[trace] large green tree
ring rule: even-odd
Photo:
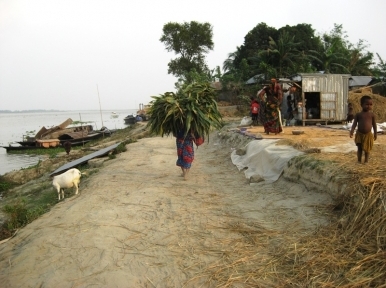
[[[260,51],[265,50],[269,48],[270,44],[269,45],[270,37],[277,40],[278,31],[273,27],[268,26],[265,22],[260,23],[245,35],[243,45],[237,48],[237,53],[234,58],[233,65],[234,69],[239,69],[242,64],[244,59],[247,61],[248,65],[254,67],[258,67],[260,63],[256,63],[256,58],[259,52]],[[259,71],[255,69],[254,71],[252,68],[251,73],[255,74],[259,73]],[[267,62],[267,59],[260,59],[259,57],[259,61],[263,61]]]
[[[386,61],[384,61],[378,53],[376,53],[379,62],[378,63],[374,68],[373,71],[374,76],[379,77],[380,77],[384,80],[386,80]]]
[[[206,64],[205,59],[205,54],[212,50],[213,50],[214,44],[212,40],[213,34],[212,27],[208,22],[202,23],[194,21],[189,22],[185,22],[181,24],[180,23],[170,22],[164,25],[163,30],[163,34],[160,39],[161,42],[165,44],[166,50],[170,52],[174,51],[175,54],[180,56],[168,62],[168,73],[176,76],[177,78],[182,79],[188,83],[192,82],[191,76],[190,72],[194,70],[197,73],[207,73],[209,69]]]
[[[269,45],[268,49],[262,51],[258,54],[269,56],[273,63],[278,63],[276,64],[277,70],[277,76],[281,77],[290,75],[295,72],[296,62],[298,58],[299,52],[297,49],[300,43],[295,43],[295,36],[291,36],[287,31],[282,31],[277,41],[270,37]]]
[[[326,73],[335,73],[342,74],[349,73],[348,64],[350,51],[348,47],[350,44],[347,40],[347,34],[343,29],[342,25],[334,24],[334,28],[328,33],[324,33],[321,37],[321,47],[317,50],[309,50],[308,52],[309,58],[313,61],[316,68],[325,72]]]
[[[301,72],[305,73],[312,72],[318,70],[318,62],[314,61],[307,56],[309,50],[320,51],[322,44],[320,37],[315,33],[315,31],[310,24],[302,23],[295,26],[291,26],[287,25],[279,29],[278,28],[279,33],[287,32],[290,35],[294,37],[294,42],[297,43],[296,48],[298,51],[297,60],[294,68],[297,73]]]
[[[323,48],[319,51],[314,51],[310,50],[309,55],[310,59],[315,60],[320,64],[320,70],[322,70],[326,73],[348,73],[348,69],[346,68],[347,62],[347,57],[344,56],[348,54],[343,53],[338,40],[335,40],[332,42],[325,41],[323,44]],[[348,53],[348,51],[345,52]]]
[[[350,51],[347,68],[350,74],[356,76],[360,75],[367,76],[372,76],[372,66],[374,65],[373,58],[373,53],[366,51],[367,46],[363,40],[359,40],[359,42],[355,46],[350,44]]]
[[[321,50],[321,42],[320,37],[316,36],[314,30],[310,24],[298,24],[295,26],[288,25],[277,30],[276,28],[267,26],[265,23],[260,23],[245,35],[243,45],[239,47],[238,55],[234,60],[234,67],[237,68],[241,63],[242,59],[247,59],[247,62],[250,66],[251,77],[258,74],[264,74],[269,77],[274,76],[281,76],[288,75],[292,73],[307,72],[311,72],[317,70],[313,65],[320,63],[308,57],[308,51],[313,50],[317,51]]]

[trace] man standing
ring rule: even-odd
[[[271,78],[272,87],[273,91],[273,96],[277,98],[278,98],[280,104],[282,101],[283,94],[281,85],[278,82],[276,78]]]
[[[282,121],[280,109],[282,102],[283,94],[281,85],[278,82],[277,78],[271,78],[271,82],[272,86],[273,95],[278,101],[278,106],[277,111],[279,115],[278,120],[279,120],[281,131],[283,126],[282,124]]]

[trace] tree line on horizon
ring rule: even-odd
[[[350,74],[354,76],[372,76],[384,79],[386,75],[386,64],[379,54],[368,51],[369,44],[363,39],[354,44],[349,41],[347,32],[343,30],[343,25],[334,24],[334,28],[329,32],[319,34],[313,29],[311,24],[298,24],[294,26],[287,25],[278,29],[269,26],[262,22],[257,25],[244,36],[244,41],[241,45],[236,47],[236,51],[230,52],[222,65],[222,69],[218,66],[214,68],[208,67],[204,57],[214,48],[212,27],[209,22],[201,23],[192,21],[181,23],[169,22],[163,26],[163,34],[160,39],[168,52],[173,52],[178,56],[168,63],[168,73],[177,77],[176,90],[180,90],[194,82],[221,82],[221,89],[231,91],[234,95],[239,95],[251,89],[250,85],[245,85],[246,81],[257,75],[263,75],[262,79],[268,79],[272,77],[284,78],[299,73],[311,73],[320,71],[333,74]]]

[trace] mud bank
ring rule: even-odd
[[[243,161],[237,160],[240,162],[244,162],[239,169],[244,171],[246,178],[253,182],[267,181],[270,176],[274,176],[271,182],[275,181],[280,177],[293,183],[304,185],[306,190],[328,194],[332,200],[339,200],[344,193],[347,187],[347,176],[338,164],[330,160],[322,160],[319,158],[315,158],[313,152],[319,152],[320,150],[310,146],[304,146],[296,153],[290,144],[296,147],[297,142],[270,141],[270,143],[259,145],[266,140],[257,140],[237,132],[237,129],[228,128],[216,134],[217,139],[218,139],[234,150],[233,154],[238,154],[244,157]],[[276,167],[265,168],[259,171],[250,168],[257,165],[268,166],[274,166]],[[281,151],[275,150],[271,152],[267,152],[268,148],[273,146],[282,147]],[[278,153],[282,153],[284,158],[279,164],[278,157]],[[268,176],[264,177],[264,173],[267,174],[267,169],[274,169]],[[254,150],[247,156],[247,151],[249,147]],[[253,140],[257,145],[250,145]],[[265,146],[262,149],[258,146]],[[281,169],[276,168],[281,165]],[[264,157],[260,156],[265,153]],[[237,161],[233,161],[234,165]],[[271,175],[276,173],[278,175]]]

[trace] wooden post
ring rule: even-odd
[[[104,126],[103,121],[102,114],[101,105],[99,93],[98,85],[97,84],[97,89],[99,102],[100,110],[101,121],[102,123],[102,128]]]

